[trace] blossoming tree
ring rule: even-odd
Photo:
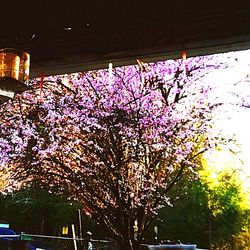
[[[206,134],[209,124],[210,107],[207,98],[209,87],[198,81],[215,64],[210,62],[214,57],[200,57],[195,59],[179,60],[148,64],[138,61],[138,65],[69,75],[45,78],[42,82],[37,79],[32,81],[31,89],[13,101],[1,106],[0,133],[0,165],[9,175],[9,185],[15,188],[29,184],[35,181],[49,188],[54,192],[67,194],[71,198],[77,200],[83,204],[84,211],[99,223],[115,239],[122,249],[137,249],[158,208],[169,202],[168,192],[182,176],[193,171],[195,157],[208,148]]]

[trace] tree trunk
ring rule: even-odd
[[[120,250],[138,250],[140,246],[140,244],[136,241],[135,240],[123,239],[120,237],[115,239],[118,245]]]
[[[40,232],[41,236],[44,232],[45,218],[43,217],[41,223]]]

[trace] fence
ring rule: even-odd
[[[7,240],[5,235],[5,240],[1,240],[1,235],[0,238],[0,249],[3,250],[27,250],[25,249],[32,250],[118,250],[118,249],[113,241],[105,240],[97,240],[91,239],[88,241],[85,239],[72,238],[64,237],[57,237],[40,235],[23,234],[15,236],[15,240],[10,238]]]
[[[105,249],[113,250],[117,250],[116,246],[115,246],[114,242],[106,240],[98,240],[90,239],[90,240],[74,238],[62,237],[58,237],[39,235],[22,234],[20,239],[27,240],[38,249],[59,250],[107,250]]]

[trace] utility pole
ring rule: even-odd
[[[74,246],[74,250],[77,250],[77,243],[75,231],[75,227],[73,223],[71,226],[72,230],[73,240]]]
[[[79,225],[79,238],[82,239],[83,239],[82,228],[82,222],[81,209],[78,209],[78,213]]]

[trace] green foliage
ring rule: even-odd
[[[201,177],[193,181],[189,179],[184,179],[171,195],[173,197],[181,197],[174,201],[172,206],[165,207],[159,211],[158,220],[154,222],[159,228],[159,239],[179,240],[185,243],[196,243],[199,247],[204,248],[225,249],[248,249],[243,247],[249,236],[249,209],[247,201],[248,200],[247,193],[244,192],[240,176],[240,172],[233,166],[229,164],[227,168],[216,170],[214,166],[209,165],[206,161],[202,161],[202,168],[199,172]],[[148,234],[149,240],[153,240],[152,236]],[[151,234],[152,235],[154,225],[152,225]],[[229,248],[224,248],[226,246]]]
[[[0,200],[1,204],[0,209],[1,218],[9,222],[12,228],[20,232],[23,231],[27,233],[37,233],[56,234],[61,227],[61,226],[74,221],[76,216],[76,210],[81,206],[77,203],[73,203],[69,201],[63,196],[56,195],[49,193],[45,190],[42,190],[36,187],[30,188],[15,192],[4,196],[5,195],[0,196]]]

